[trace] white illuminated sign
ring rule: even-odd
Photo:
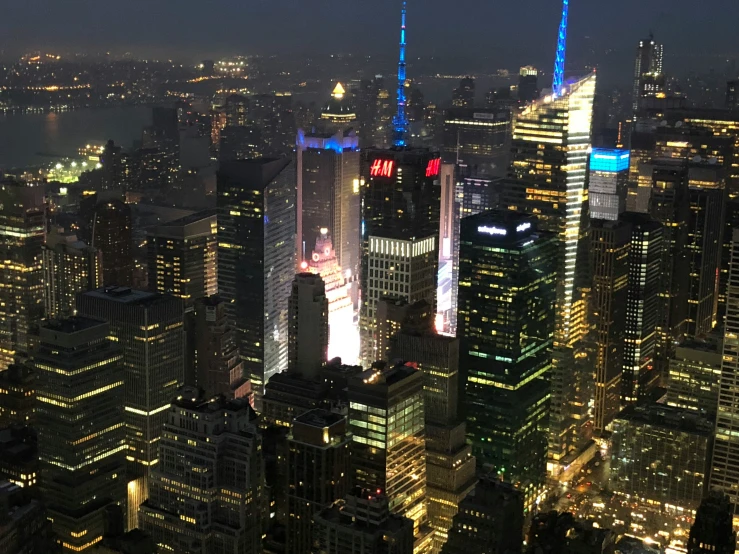
[[[501,228],[496,227],[482,226],[478,226],[478,232],[493,235],[505,235],[507,234],[506,230]]]
[[[530,228],[531,227],[531,223],[529,222],[525,222],[527,223],[523,223],[517,226],[516,231],[518,232],[522,232]]]

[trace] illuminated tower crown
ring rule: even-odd
[[[405,113],[406,101],[405,89],[406,73],[406,56],[405,52],[406,42],[406,1],[404,0],[401,12],[401,24],[398,75],[397,102],[397,113],[393,120],[393,125],[394,135],[393,139],[395,147],[402,147],[407,145],[407,136],[409,124]]]
[[[562,16],[558,32],[557,48],[554,69],[552,91],[553,95],[558,96],[563,85],[564,81],[564,75],[566,52],[566,43],[568,18],[569,0],[563,0]]]

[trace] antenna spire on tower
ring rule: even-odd
[[[402,4],[401,19],[400,44],[399,54],[398,73],[397,106],[397,115],[393,118],[394,144],[397,147],[402,147],[407,145],[407,136],[409,124],[405,113],[406,101],[405,89],[406,73],[406,1],[404,0]]]
[[[568,18],[569,0],[563,0],[562,16],[558,33],[557,49],[553,77],[552,91],[555,96],[560,94],[564,81],[564,75],[566,51],[566,43]]]

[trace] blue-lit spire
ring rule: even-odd
[[[568,16],[569,0],[563,0],[562,18],[559,26],[556,57],[554,67],[552,91],[555,96],[560,94],[564,81],[564,75],[566,51],[567,26],[568,20]]]
[[[405,87],[406,75],[406,1],[404,0],[401,13],[401,21],[400,44],[398,70],[397,109],[397,115],[393,118],[394,140],[395,147],[402,147],[407,145],[407,137],[409,124],[405,113],[406,103]]]

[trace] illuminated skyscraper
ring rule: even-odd
[[[390,358],[414,365],[424,374],[424,403],[426,443],[426,493],[429,524],[434,530],[434,548],[437,552],[447,540],[447,534],[460,503],[472,489],[475,481],[475,459],[472,455],[472,447],[466,443],[466,428],[464,419],[460,417],[459,401],[462,396],[459,371],[460,345],[459,338],[437,335],[434,329],[434,316],[425,302],[420,302],[415,305],[406,307],[401,329],[390,340]]]
[[[123,288],[105,288],[80,294],[77,298],[77,310],[80,315],[110,322],[110,334],[123,349],[124,383],[123,402],[126,431],[128,494],[128,525],[135,528],[138,505],[148,497],[149,472],[159,461],[158,446],[168,409],[184,379],[184,307],[181,299],[166,295]]]
[[[652,186],[651,216],[663,225],[664,246],[661,269],[657,330],[654,367],[661,379],[665,379],[667,374],[667,365],[674,352],[675,345],[682,341],[687,334],[688,326],[688,301],[690,278],[690,272],[688,242],[689,238],[690,201],[688,188],[689,176],[687,164],[678,160],[660,160],[650,165]]]
[[[636,55],[634,70],[633,99],[633,110],[635,111],[639,109],[642,98],[654,97],[665,91],[665,77],[663,71],[663,45],[656,42],[651,34],[647,40],[640,40]]]
[[[524,104],[537,99],[539,95],[538,74],[538,70],[532,66],[525,66],[520,68],[518,84],[518,99],[520,103]]]
[[[551,374],[552,394],[549,448],[551,470],[556,471],[556,466],[565,465],[578,453],[587,441],[590,430],[590,420],[587,407],[591,396],[589,385],[592,381],[581,364],[584,360],[581,345],[588,328],[586,321],[590,283],[587,252],[589,223],[587,185],[587,167],[596,74],[591,74],[579,80],[564,85],[557,96],[546,96],[530,104],[514,119],[511,163],[508,177],[501,193],[501,207],[537,215],[539,230],[555,233],[559,240],[556,318],[554,341],[554,360]]]
[[[722,245],[721,241],[722,225],[725,211],[726,191],[725,175],[723,169],[712,164],[692,164],[688,170],[690,213],[688,220],[688,260],[689,266],[687,336],[702,338],[707,336],[718,323],[717,316],[720,258]]]
[[[44,290],[45,312],[47,318],[65,318],[74,314],[75,304],[75,298],[78,293],[96,289],[102,286],[102,257],[99,250],[91,247],[79,240],[75,234],[65,233],[60,229],[56,229],[48,234],[43,250]]]
[[[622,386],[621,382],[624,357],[624,346],[626,334],[629,274],[629,259],[632,237],[631,226],[625,222],[598,219],[591,221],[590,250],[593,279],[590,319],[594,330],[592,338],[595,345],[595,385],[594,430],[604,432],[620,409]]]
[[[677,347],[674,357],[669,361],[669,377],[667,395],[667,405],[698,411],[710,414],[715,414],[718,406],[719,386],[721,375],[722,353],[722,346],[721,341],[687,341]]]
[[[423,149],[392,149],[388,150],[369,150],[364,153],[362,214],[363,230],[363,251],[361,277],[362,305],[360,316],[360,336],[362,343],[362,358],[367,366],[377,360],[376,343],[376,312],[379,299],[389,295],[405,298],[411,304],[423,299],[435,307],[435,301],[438,265],[438,239],[440,220],[440,194],[439,177],[441,165],[438,155]]]
[[[349,380],[349,429],[352,434],[352,472],[354,485],[365,489],[382,491],[388,498],[390,512],[413,520],[417,538],[431,541],[432,535],[423,529],[427,518],[426,495],[426,454],[425,449],[423,373],[408,365],[400,365],[387,369],[370,369]]]
[[[153,537],[160,550],[182,553],[215,554],[257,554],[262,552],[264,476],[261,437],[255,424],[256,415],[245,399],[227,401],[221,397],[203,398],[196,389],[185,387],[167,411],[159,445],[160,462],[153,468],[149,498],[139,509],[140,527]]]
[[[509,143],[511,124],[510,110],[498,108],[457,108],[449,108],[444,112],[442,141],[442,154],[444,162],[452,164],[457,163],[467,166],[473,175],[481,175],[504,176],[505,166],[509,151]]]
[[[218,175],[218,263],[219,295],[228,302],[227,313],[233,323],[240,354],[245,366],[246,375],[251,381],[258,407],[266,383],[272,375],[287,368],[288,352],[288,303],[295,271],[296,217],[296,193],[294,168],[288,159],[255,159],[222,163]]]
[[[124,455],[126,450],[123,405],[124,374],[122,348],[108,338],[110,326],[99,320],[75,317],[44,323],[40,329],[40,346],[34,351],[32,364],[40,376],[37,394],[40,484],[55,532],[65,552],[83,552],[102,540],[105,529],[105,510],[111,504],[124,505],[126,492]]]
[[[133,252],[133,230],[131,208],[122,201],[117,199],[98,203],[94,215],[92,238],[92,246],[98,249],[102,253],[103,265],[103,285],[108,286],[133,286],[134,263]]]
[[[0,428],[5,428],[13,425],[24,426],[28,425],[33,426],[35,421],[36,387],[37,375],[28,364],[11,364],[8,368],[0,372]]]
[[[660,294],[662,279],[661,267],[665,245],[662,225],[647,215],[635,213],[622,214],[621,219],[631,226],[631,235],[628,266],[629,270],[626,306],[626,320],[621,394],[623,403],[633,403],[647,396],[659,383],[659,374],[655,369],[654,362],[657,337],[657,326],[659,319]]]
[[[629,165],[629,151],[609,149],[594,148],[590,154],[589,197],[590,219],[617,220],[620,214],[624,212],[626,205],[627,184]]]
[[[739,399],[734,392],[739,384],[739,229],[734,229],[732,235],[729,279],[727,285],[727,298],[721,376],[719,383],[718,412],[716,420],[714,447],[710,470],[710,489],[725,493],[729,498],[734,516],[738,513],[739,501],[739,475],[736,470],[739,453]]]
[[[325,291],[328,302],[328,315],[329,333],[328,360],[339,357],[346,363],[351,364],[355,363],[359,352],[359,339],[358,332],[354,319],[354,311],[351,295],[351,283],[347,282],[345,275],[338,263],[327,228],[323,228],[312,253],[309,261],[301,263],[301,270],[306,270],[320,275],[325,284]]]
[[[12,181],[0,181],[0,370],[5,369],[14,362],[14,356],[28,354],[33,346],[32,327],[43,317],[44,307],[42,249],[46,234],[46,222],[44,196],[44,189],[39,186],[32,186]]]
[[[461,232],[458,335],[461,339],[461,365],[465,375],[467,434],[479,463],[490,465],[504,479],[517,485],[527,497],[527,503],[532,502],[545,480],[547,453],[547,423],[552,365],[552,345],[555,326],[555,312],[558,242],[553,234],[536,231],[536,219],[517,212],[486,212],[463,219]]]
[[[218,289],[217,276],[217,218],[215,210],[207,210],[157,226],[150,230],[147,237],[147,256],[149,289],[156,292],[168,293],[183,299],[186,307],[191,309],[197,299],[216,294]]]
[[[321,238],[321,229],[326,229],[334,240],[339,265],[353,275],[359,271],[360,203],[360,157],[357,134],[348,127],[355,119],[348,119],[340,124],[335,122],[329,133],[307,133],[299,128],[297,136],[296,163],[297,176],[298,262],[308,259],[317,240]],[[338,111],[347,104],[342,87],[338,84],[332,96],[333,111]]]

